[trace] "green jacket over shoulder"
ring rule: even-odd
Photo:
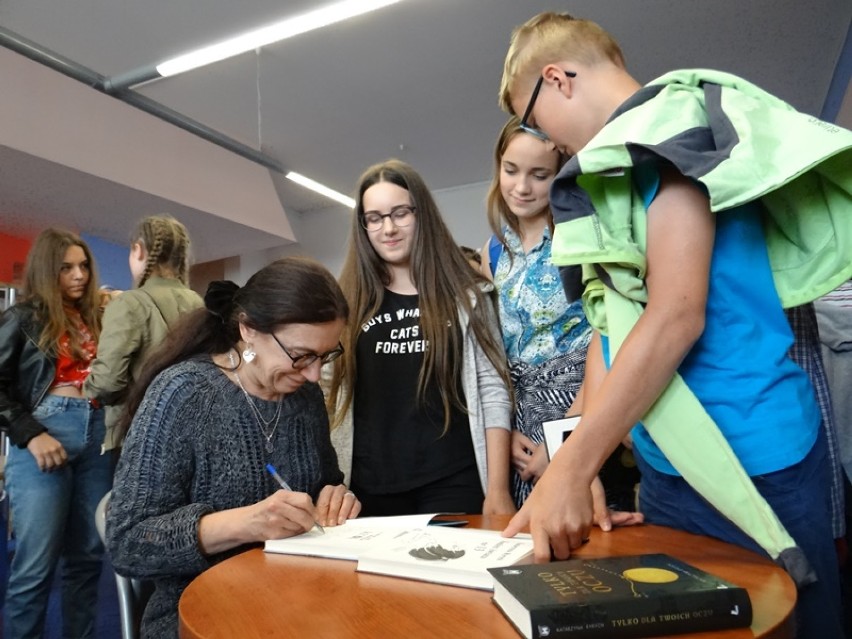
[[[631,179],[634,166],[669,164],[704,188],[713,213],[760,200],[770,265],[781,304],[786,308],[808,303],[852,277],[852,171],[852,132],[794,110],[791,106],[738,77],[712,70],[674,71],[648,84],[625,102],[596,136],[564,166],[550,190],[555,223],[553,262],[560,266],[570,300],[582,295],[584,309],[591,324],[610,339],[612,358],[640,316],[648,299],[645,284],[646,206]],[[721,432],[680,376],[676,376],[642,420],[651,437],[678,471],[708,501],[758,543],[802,585],[812,578],[802,554],[748,477]]]
[[[124,292],[108,304],[104,312],[103,327],[98,346],[97,359],[93,362],[91,372],[84,385],[84,393],[106,405],[106,424],[107,430],[104,446],[105,451],[121,446],[125,434],[118,433],[116,428],[129,387],[138,377],[147,358],[163,340],[182,315],[203,306],[201,297],[178,280],[169,278],[150,277],[141,288]]]

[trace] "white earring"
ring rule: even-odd
[[[248,363],[252,362],[256,356],[256,352],[252,348],[250,344],[246,346],[242,354],[243,359]]]

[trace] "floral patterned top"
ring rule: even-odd
[[[509,361],[519,360],[534,366],[566,352],[587,348],[591,338],[592,330],[583,312],[581,300],[569,304],[566,299],[557,267],[551,263],[551,229],[545,228],[542,241],[528,252],[524,252],[520,237],[507,227],[504,231],[509,249],[501,251],[494,274],[494,281],[499,294],[499,312],[505,348]]]
[[[91,371],[91,363],[96,358],[97,344],[88,326],[84,323],[79,311],[66,308],[65,310],[80,333],[80,344],[82,351],[82,359],[75,358],[70,352],[70,335],[66,332],[58,341],[58,352],[56,356],[56,374],[51,388],[70,386],[80,389]]]

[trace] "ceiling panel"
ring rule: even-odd
[[[511,28],[540,11],[555,8],[599,21],[621,41],[631,71],[642,82],[678,67],[712,67],[739,73],[813,115],[821,111],[852,17],[850,0],[812,0],[805,5],[797,0],[580,0],[570,3],[529,0],[405,0],[398,5],[191,72],[139,87],[141,93],[279,160],[286,169],[295,170],[348,194],[366,166],[394,155],[414,164],[433,189],[447,189],[489,179],[492,143],[506,116],[497,107],[496,94]],[[169,0],[74,0],[4,0],[0,5],[0,24],[105,76],[149,65],[176,53],[316,7],[320,2],[305,0]],[[75,215],[66,200],[119,218],[136,214],[120,204],[140,197],[138,193],[92,188],[81,175],[51,179],[48,165],[23,164],[34,172],[14,171],[15,179],[2,180],[0,227],[13,221],[4,205],[14,204],[18,211],[39,208],[42,219]],[[287,212],[306,213],[325,207],[327,201],[275,177],[276,187]],[[269,238],[248,233],[228,251],[255,240],[261,249]],[[45,182],[62,185],[32,198]],[[105,232],[113,232],[111,223],[103,222]]]

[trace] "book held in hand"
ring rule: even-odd
[[[549,638],[553,639],[638,638],[680,633],[701,632],[749,626],[753,617],[748,591],[663,553],[632,556],[584,559],[579,558],[542,564],[510,566],[488,569],[495,581],[493,601],[522,635],[528,639]]]
[[[553,457],[558,449],[578,425],[581,418],[579,415],[562,419],[542,422],[542,426],[548,459],[552,461]]]

